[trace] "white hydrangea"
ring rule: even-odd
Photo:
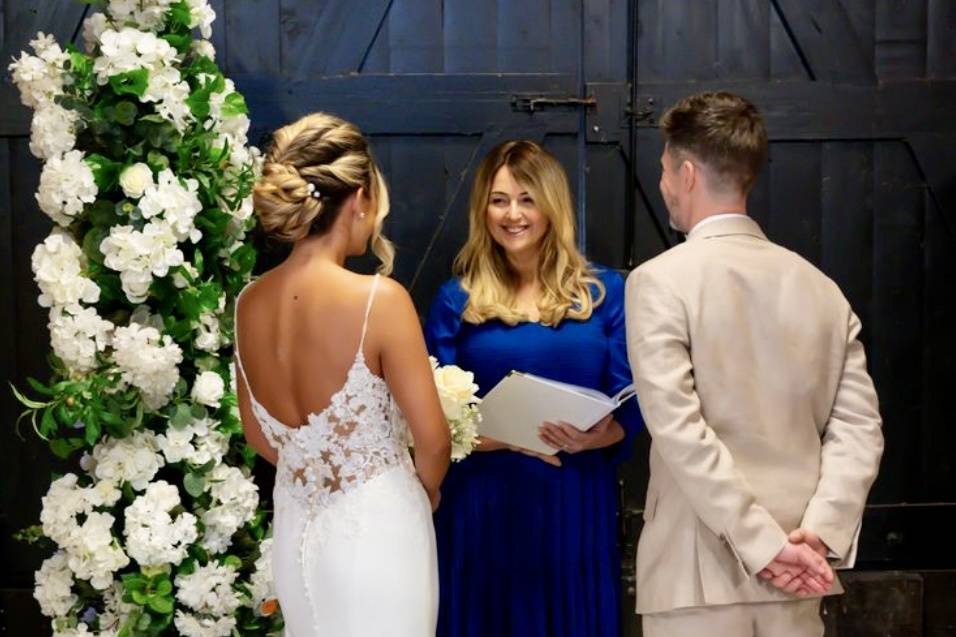
[[[178,364],[183,360],[182,351],[178,345],[174,343],[169,335],[162,335],[154,328],[132,324],[125,327],[119,327],[114,331],[113,344],[114,350],[113,359],[122,373],[123,380],[141,390],[144,403],[149,409],[156,410],[165,405],[179,378]]]
[[[202,211],[202,205],[197,195],[199,184],[196,179],[188,179],[181,183],[171,169],[165,169],[159,174],[158,183],[148,185],[139,204],[139,208],[144,218],[149,219],[161,215],[169,225],[178,241],[189,240],[195,244],[203,235],[194,225],[195,216]]]
[[[232,566],[212,562],[197,567],[192,574],[178,574],[175,579],[176,591],[176,599],[185,606],[199,613],[215,616],[224,616],[231,615],[240,607],[242,600],[239,592],[232,588],[238,574]]]
[[[115,519],[112,514],[93,511],[86,514],[86,518],[73,537],[71,543],[65,547],[68,555],[68,564],[79,579],[89,580],[91,585],[98,590],[106,589],[113,583],[115,571],[129,565],[129,558],[112,535],[112,529]]]
[[[228,637],[232,634],[237,622],[235,616],[212,618],[214,617],[200,617],[177,609],[174,621],[177,631],[184,637]]]
[[[157,437],[150,430],[139,430],[125,438],[107,438],[94,447],[91,458],[92,462],[89,470],[101,481],[107,481],[117,485],[127,482],[135,491],[143,491],[164,464],[163,458],[158,452],[159,448]]]
[[[164,67],[151,72],[147,89],[143,97],[143,101],[156,103],[157,113],[167,120],[173,123],[179,132],[183,133],[194,118],[186,100],[189,96],[191,91],[188,83],[182,80],[180,73],[177,69],[170,67]]]
[[[191,50],[192,54],[198,57],[204,56],[215,62],[216,53],[214,45],[208,40],[194,40],[191,45]]]
[[[192,263],[184,262],[181,267],[188,275],[188,279],[181,271],[177,270],[173,275],[173,281],[175,288],[182,289],[189,287],[191,285],[190,281],[194,281],[198,278],[199,274],[198,270]]]
[[[91,509],[90,504],[86,496],[84,489],[78,486],[78,479],[75,474],[69,473],[52,482],[47,493],[41,500],[42,504],[40,519],[44,535],[48,537],[61,546],[68,545],[78,526],[76,516]]]
[[[186,512],[180,513],[174,521],[169,512],[181,504],[180,496],[176,487],[164,481],[157,481],[148,486],[145,493],[134,500],[127,508],[125,514],[125,533],[127,540],[126,544],[129,555],[141,566],[160,566],[168,564],[178,564],[186,557],[188,546],[197,539],[196,517]]]
[[[119,491],[109,483],[99,483],[92,487],[83,488],[78,486],[78,477],[74,474],[66,474],[52,483],[47,495],[42,499],[41,522],[44,534],[58,544],[66,553],[68,565],[77,578],[89,580],[93,588],[102,589],[110,585],[114,572],[126,566],[130,560],[112,536],[113,515],[94,511],[94,507],[111,506],[121,497]],[[78,524],[77,517],[80,513],[86,516],[82,525]]]
[[[107,10],[116,22],[122,24],[130,23],[147,30],[160,30],[165,22],[165,15],[169,8],[176,0],[109,0]]]
[[[251,576],[248,584],[249,596],[246,605],[254,609],[257,614],[261,614],[261,607],[264,602],[276,598],[272,569],[272,556],[273,538],[269,537],[259,543],[260,556],[255,563],[255,569]]]
[[[81,248],[69,233],[55,227],[50,235],[34,249],[31,260],[34,277],[41,291],[38,302],[42,307],[51,307],[57,305],[73,305],[81,302],[89,304],[98,302],[100,295],[100,288],[90,279],[83,275],[86,264],[86,260]]]
[[[62,50],[53,37],[40,32],[30,44],[36,55],[21,52],[21,57],[10,64],[8,68],[16,85],[20,92],[21,102],[26,106],[33,108],[52,102],[54,98],[63,93],[64,77],[64,67],[69,59],[69,54]]]
[[[119,272],[123,290],[129,300],[134,303],[140,303],[146,300],[154,276],[162,277],[167,275],[169,270],[184,263],[184,255],[179,249],[175,234],[169,224],[162,221],[151,221],[141,231],[129,226],[115,226],[110,229],[110,235],[101,242],[100,249],[104,256],[104,262],[107,267]]]
[[[220,402],[225,392],[225,382],[218,373],[210,371],[204,371],[198,375],[195,381],[191,392],[191,396],[194,401],[200,404],[215,408],[220,407]]]
[[[84,154],[78,150],[72,150],[59,156],[53,156],[47,161],[42,170],[36,199],[41,209],[58,224],[65,227],[71,224],[76,216],[83,211],[84,204],[94,202],[98,192],[92,169],[84,160]]]
[[[31,124],[31,137],[29,146],[32,154],[39,159],[48,159],[66,152],[73,150],[76,142],[75,133],[75,124],[79,114],[74,110],[65,108],[54,102],[49,102],[39,106],[35,112]]]
[[[78,305],[70,305],[63,307],[56,307],[50,314],[49,328],[51,345],[55,354],[71,372],[82,374],[93,370],[96,366],[96,353],[105,351],[110,344],[114,326],[111,322],[101,318],[93,307],[85,308]]]
[[[35,586],[33,596],[37,600],[44,615],[51,617],[67,615],[79,598],[72,592],[73,575],[68,565],[68,555],[61,549],[43,562],[39,570],[35,572]]]
[[[177,52],[167,41],[158,37],[154,33],[141,31],[135,28],[127,27],[118,30],[109,28],[99,35],[100,49],[100,56],[95,59],[93,69],[99,84],[103,85],[108,83],[110,77],[143,68],[151,72],[174,65],[177,61]],[[138,4],[140,0],[131,0],[129,4]],[[123,21],[117,17],[117,22]]]
[[[216,429],[217,424],[215,420],[209,418],[193,419],[190,424],[181,429],[169,427],[165,433],[157,435],[156,441],[167,462],[174,463],[185,461],[195,465],[200,466],[212,461],[219,463],[228,450],[229,438],[226,434]]]
[[[196,330],[196,336],[194,342],[195,347],[200,350],[215,353],[223,346],[224,341],[220,326],[220,321],[215,313],[201,313],[199,324]]]
[[[126,622],[133,611],[142,608],[135,604],[123,601],[124,589],[120,582],[114,581],[112,586],[103,591],[104,608],[99,614],[100,637],[106,634],[111,635],[119,631]]]
[[[62,626],[64,627],[57,627],[57,622],[53,622],[54,626],[52,637],[102,637],[102,635],[98,635],[90,631],[88,625],[82,622],[78,623],[76,627]]]
[[[191,17],[190,28],[198,28],[203,38],[207,39],[211,37],[212,31],[211,26],[217,16],[206,0],[187,0],[190,10]]]
[[[83,23],[82,36],[86,52],[91,54],[99,43],[101,35],[111,26],[105,14],[97,12],[85,19]]]
[[[219,553],[228,549],[233,534],[243,525],[254,517],[259,501],[257,485],[238,468],[221,464],[213,468],[208,474],[206,483],[214,504],[200,517],[205,527],[205,532],[201,542],[202,546],[213,553]]]

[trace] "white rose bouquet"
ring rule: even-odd
[[[436,385],[444,414],[448,422],[451,434],[452,448],[451,458],[455,461],[460,461],[471,453],[478,441],[478,428],[481,418],[478,408],[480,400],[477,396],[479,388],[474,381],[474,374],[454,365],[440,366],[434,357],[430,357]]]

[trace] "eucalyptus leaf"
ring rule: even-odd
[[[188,494],[195,498],[199,497],[205,491],[205,478],[203,475],[196,473],[187,473],[183,480],[183,486]]]

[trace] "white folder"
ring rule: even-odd
[[[508,444],[553,456],[557,451],[539,439],[537,430],[543,422],[567,422],[583,432],[590,429],[635,394],[634,385],[629,385],[612,397],[593,389],[560,382],[520,372],[512,372],[501,381],[484,397],[479,405],[481,420],[479,434]]]

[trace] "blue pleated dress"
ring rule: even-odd
[[[508,451],[478,452],[452,466],[442,486],[442,503],[435,516],[439,558],[440,592],[439,637],[619,637],[620,559],[617,543],[617,492],[615,466],[629,455],[634,437],[644,427],[635,398],[619,408],[616,418],[626,430],[626,440],[606,449],[560,455],[563,466],[557,469],[535,458]],[[618,273],[600,268],[596,269],[607,290],[606,298],[587,321],[566,320],[555,328],[527,322],[512,326],[493,320],[477,326],[460,320],[468,296],[456,279],[444,284],[432,305],[425,328],[429,352],[443,364],[455,364],[474,373],[483,395],[513,369],[597,389],[612,395],[631,382],[625,342],[624,282]]]

